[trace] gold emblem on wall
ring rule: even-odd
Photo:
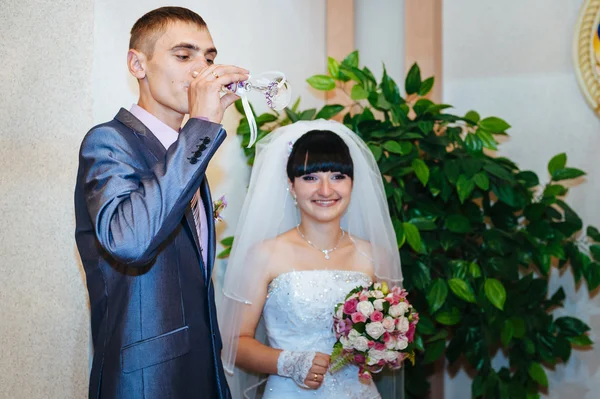
[[[586,0],[582,6],[575,30],[574,51],[575,67],[578,80],[587,101],[594,110],[600,117],[600,0]]]

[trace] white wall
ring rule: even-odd
[[[568,164],[589,172],[582,184],[573,188],[566,201],[578,211],[586,223],[600,226],[598,203],[600,196],[600,171],[598,167],[598,149],[600,145],[600,121],[587,104],[576,80],[572,58],[572,45],[576,20],[583,1],[545,0],[506,1],[452,0],[444,2],[443,18],[444,102],[454,105],[460,115],[473,108],[485,116],[493,115],[504,118],[512,125],[511,136],[501,147],[499,154],[517,161],[521,168],[535,171],[543,182],[548,180],[546,166],[549,159],[557,153],[566,152],[569,159]],[[550,387],[550,398],[568,398],[597,399],[600,391],[600,348],[584,352],[575,350],[568,365],[559,365],[554,372],[549,373]],[[585,284],[576,290],[570,273],[560,277],[554,272],[551,293],[563,285],[567,295],[565,310],[556,313],[576,315],[592,326],[591,339],[599,338],[595,332],[600,328],[600,295],[589,298]],[[446,399],[460,399],[470,397],[470,379],[462,372],[453,378],[446,376]]]
[[[84,398],[87,392],[89,319],[84,281],[76,256],[74,238],[73,194],[80,139],[92,122],[91,72],[93,11],[91,2],[72,0],[51,1],[21,0],[3,0],[0,14],[0,198],[0,398]]]

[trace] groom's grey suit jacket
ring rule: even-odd
[[[205,176],[206,166],[227,135],[220,125],[197,119],[190,119],[182,129],[177,140],[167,151],[153,134],[128,111],[122,109],[112,121],[92,128],[85,137],[81,146],[75,195],[76,227],[75,237],[86,275],[91,311],[91,321],[94,355],[89,387],[89,398],[152,399],[197,399],[230,398],[220,358],[222,345],[217,323],[213,284],[210,278],[215,256],[215,236],[211,197]],[[209,241],[206,279],[190,202],[198,187],[207,213]]]

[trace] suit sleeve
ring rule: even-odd
[[[220,125],[197,119],[190,119],[179,134],[178,140],[170,147],[164,160],[160,160],[153,169],[148,169],[131,143],[116,128],[105,125],[91,130],[82,143],[80,154],[80,167],[83,171],[84,191],[88,209],[100,246],[119,262],[132,266],[142,266],[148,263],[155,257],[158,248],[179,224],[194,193],[198,189],[210,160],[227,135]]]

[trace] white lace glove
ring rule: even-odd
[[[281,376],[293,379],[296,384],[304,388],[310,388],[304,384],[304,382],[313,363],[313,361],[316,355],[316,352],[290,351],[283,350],[279,356],[277,364],[277,373]]]

